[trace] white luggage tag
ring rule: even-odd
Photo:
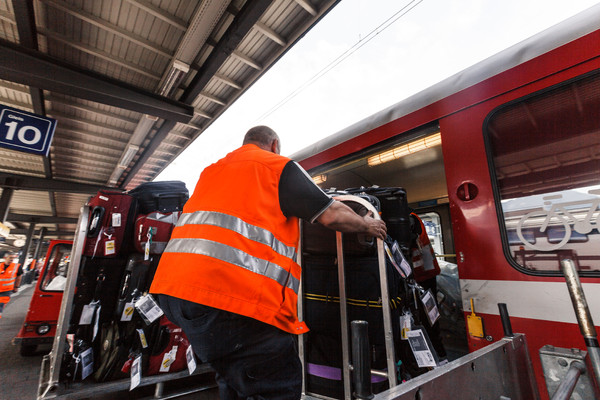
[[[168,372],[170,369],[171,364],[175,361],[177,352],[178,346],[173,346],[171,350],[164,355],[159,371],[162,372]]]
[[[131,366],[130,375],[130,391],[132,390],[140,384],[141,380],[141,355],[138,355],[133,361]]]
[[[92,374],[93,370],[94,363],[93,362],[93,349],[90,347],[80,354],[81,360],[81,366],[82,370],[81,375],[82,373],[81,379],[83,380],[91,374]]]
[[[147,325],[149,325],[164,314],[160,307],[156,303],[150,294],[146,294],[136,301],[135,307],[143,318]]]
[[[144,248],[144,260],[149,260],[150,258],[150,252],[152,241],[152,237],[156,234],[157,228],[155,227],[149,227],[147,235],[148,240],[146,242]]]
[[[188,369],[190,376],[194,372],[197,366],[193,351],[191,345],[189,345],[186,351],[186,357]]]
[[[430,326],[433,326],[438,319],[440,318],[440,314],[435,300],[430,290],[427,290],[422,293],[420,297],[426,312]]]
[[[136,329],[138,333],[140,341],[141,344],[144,349],[148,347],[148,345],[144,330],[140,328]]]
[[[384,248],[388,257],[388,258],[394,267],[403,278],[407,278],[411,274],[412,270],[409,264],[404,257],[397,242],[394,240],[391,250],[387,243],[384,242]]]
[[[419,367],[421,368],[428,367],[435,367],[437,364],[434,356],[429,345],[426,332],[422,329],[414,329],[407,333],[409,344]]]
[[[411,329],[412,331],[412,315],[410,311],[409,310],[405,310],[403,314],[400,317],[401,339],[402,340],[408,340],[408,336],[407,334]]]
[[[133,317],[134,309],[134,303],[132,302],[127,302],[124,306],[120,321],[131,321]]]

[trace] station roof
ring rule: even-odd
[[[57,119],[57,127],[48,157],[0,148],[0,211],[8,209],[5,224],[12,228],[10,239],[23,238],[31,230],[45,229],[45,237],[72,237],[81,207],[91,195],[104,188],[130,189],[153,179],[212,124],[219,116],[340,0],[333,0],[36,0],[0,0],[0,104]]]

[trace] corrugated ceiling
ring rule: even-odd
[[[82,204],[100,188],[111,187],[126,190],[153,179],[188,146],[312,26],[336,4],[338,0],[202,0],[0,0],[0,104],[55,118],[57,126],[49,156],[45,157],[0,148],[0,212],[6,213],[5,224],[13,227],[11,235],[0,250],[31,231],[38,237],[40,229],[45,228],[44,237],[71,238]]]

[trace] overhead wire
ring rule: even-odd
[[[388,28],[398,20],[420,4],[424,0],[412,0],[374,29],[348,49],[341,54],[300,86],[285,97],[273,107],[259,117],[257,121],[265,118],[272,114],[311,85],[365,45],[379,34]]]

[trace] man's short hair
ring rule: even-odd
[[[274,140],[279,141],[279,137],[275,131],[267,126],[262,125],[251,128],[246,134],[244,138],[243,144],[253,143],[257,143],[266,146],[270,146]]]

